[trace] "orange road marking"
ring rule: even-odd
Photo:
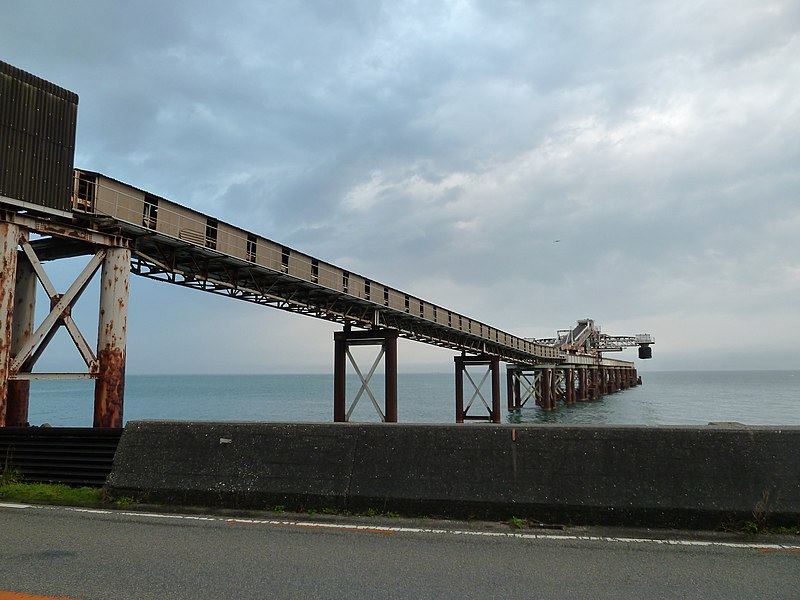
[[[784,549],[776,548],[761,548],[760,551],[762,553],[800,553],[800,549],[794,549],[788,548]]]
[[[0,590],[0,600],[75,600],[64,597],[55,597],[39,595],[35,595],[22,593],[3,591]]]

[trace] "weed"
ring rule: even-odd
[[[273,509],[273,512],[278,513],[282,513],[286,512],[286,507],[283,505],[275,505]]]
[[[400,516],[400,514],[396,512],[390,511],[388,511],[384,513],[386,517],[391,518],[399,518]]]
[[[312,509],[308,509],[307,512],[308,515],[316,515],[318,511],[316,509],[310,508]]]
[[[768,516],[769,500],[770,492],[766,488],[762,493],[761,499],[757,502],[752,513],[752,520],[747,522],[745,525],[746,530],[750,533],[756,533],[765,528]]]
[[[5,485],[22,483],[24,478],[18,468],[9,466],[10,465],[6,464],[3,469],[2,473],[0,473],[0,485],[6,486]]]
[[[509,526],[515,529],[521,529],[525,527],[527,523],[524,519],[519,518],[512,516],[508,521]]]
[[[337,513],[336,509],[330,507],[326,507],[321,510],[322,515],[323,514],[330,515],[337,514]]]
[[[370,517],[374,517],[380,514],[376,509],[372,508],[368,508],[366,512],[366,516]]]
[[[127,496],[123,496],[113,500],[114,504],[118,506],[127,506],[133,504],[135,501],[133,497]]]

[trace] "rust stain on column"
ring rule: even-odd
[[[98,372],[95,384],[94,427],[119,428],[123,426],[123,412],[125,377],[127,310],[129,286],[130,251],[122,248],[110,248],[103,263],[101,282],[97,353]]]
[[[95,404],[94,427],[100,427],[121,428],[123,423],[123,410],[125,375],[125,354],[120,348],[107,345],[104,349],[98,352],[99,373],[95,391]]]
[[[14,305],[14,297],[16,277],[19,235],[19,227],[8,223],[0,223],[0,385],[0,427],[6,426],[9,365],[12,354],[12,336]]]

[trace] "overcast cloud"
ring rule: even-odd
[[[94,169],[522,336],[549,336],[580,318],[593,317],[608,334],[652,333],[658,341],[648,368],[800,368],[796,347],[800,325],[800,3],[791,1],[601,2],[468,1],[430,2],[228,0],[224,3],[7,0],[0,23],[0,58],[80,94],[77,166]],[[145,281],[135,281],[130,320],[129,370],[133,372],[233,372],[328,371],[332,362],[332,325]],[[401,363],[444,372],[452,367],[448,353],[409,342],[401,347]]]

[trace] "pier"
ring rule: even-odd
[[[654,339],[648,335],[614,337],[603,335],[589,318],[551,339],[527,339],[304,253],[103,174],[73,167],[78,97],[74,94],[0,61],[0,81],[4,87],[0,141],[6,151],[0,183],[0,427],[27,423],[30,383],[37,380],[78,378],[95,380],[93,425],[100,428],[120,428],[123,420],[129,278],[131,274],[341,324],[342,330],[334,334],[334,422],[349,421],[358,402],[370,400],[382,422],[397,422],[397,339],[403,338],[454,350],[455,420],[501,422],[501,363],[506,363],[507,410],[517,411],[532,403],[548,411],[564,405],[593,400],[641,383],[633,362],[605,357],[606,353],[638,345],[640,358],[649,359]],[[65,328],[87,366],[81,373],[43,373],[34,368],[60,327]],[[71,317],[71,310],[97,274],[101,278],[97,344],[92,345]],[[87,265],[66,291],[56,290],[47,273],[46,263],[79,256],[87,257]],[[360,365],[350,350],[351,346],[373,346],[378,354],[372,365]],[[33,322],[39,284],[49,299],[50,311],[41,323]],[[386,376],[382,406],[370,387],[372,375],[382,366]],[[349,368],[358,375],[360,386],[354,393],[345,386]]]

